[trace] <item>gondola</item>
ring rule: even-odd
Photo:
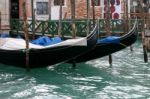
[[[82,53],[84,53],[88,51],[93,48],[96,44],[98,35],[98,27],[96,24],[95,26],[91,32],[87,37],[78,38],[74,39],[69,39],[56,44],[51,45],[44,47],[40,47],[35,45],[31,47],[32,44],[28,45],[30,46],[30,49],[28,51],[29,55],[29,59],[28,66],[30,68],[37,68],[49,66],[63,62],[67,61],[68,60],[73,58],[74,57],[78,56]],[[11,48],[7,49],[3,48],[3,46],[2,39],[8,39],[10,38],[1,38],[0,41],[1,42],[0,47],[0,63],[3,64],[15,66],[23,68],[26,68],[26,54],[25,45],[22,48],[21,44],[19,45],[20,47],[21,48],[17,49],[14,48],[18,46],[14,42],[13,49]],[[21,40],[20,42],[18,38],[17,41],[21,43]],[[23,42],[25,43],[25,41]]]
[[[121,37],[117,36],[111,36],[103,38],[99,38],[95,47],[91,50],[77,57],[72,60],[67,61],[67,63],[71,63],[75,62],[77,63],[84,62],[95,59],[103,57],[111,54],[121,50],[125,48],[126,48],[134,43],[137,39],[138,34],[137,27],[137,19],[134,23],[134,24],[132,28],[129,32],[122,36]]]

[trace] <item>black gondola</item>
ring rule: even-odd
[[[52,65],[59,63],[64,62],[77,56],[90,50],[96,45],[98,33],[98,27],[96,24],[93,30],[87,37],[85,37],[77,39],[75,40],[86,39],[86,45],[83,45],[78,42],[80,44],[77,44],[73,45],[73,43],[69,44],[65,44],[65,43],[62,45],[58,43],[59,44],[55,44],[50,47],[47,46],[46,48],[37,48],[39,49],[34,48],[30,48],[29,51],[29,67],[31,68],[35,68],[44,67]],[[10,50],[2,49],[0,45],[0,63],[8,65],[11,65],[19,67],[26,68],[26,54],[25,49],[14,50]],[[59,46],[54,46],[57,45]],[[4,37],[3,39],[5,39]],[[62,41],[61,43],[63,43]]]
[[[73,63],[75,61],[77,63],[83,62],[99,58],[106,56],[121,50],[125,48],[126,48],[134,43],[137,39],[138,34],[137,27],[137,20],[136,20],[131,30],[126,34],[120,37],[113,37],[116,39],[112,39],[113,36],[108,37],[104,38],[100,38],[97,43],[95,47],[91,50],[88,52],[81,55],[77,57],[73,60],[70,60],[66,63]],[[112,38],[109,40],[107,39]]]

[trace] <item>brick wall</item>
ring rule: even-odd
[[[76,0],[76,7],[75,11],[76,19],[80,19],[87,18],[87,0]],[[65,17],[65,13],[66,14],[66,18],[69,18],[70,20],[71,16],[71,9],[70,0],[66,0],[66,6],[63,7],[63,13]],[[96,6],[95,9],[95,14],[96,18],[97,18],[101,17],[102,11],[102,7],[98,6]],[[90,4],[90,18],[92,18],[92,7]]]
[[[21,19],[23,16],[23,1],[27,2],[26,3],[26,9],[27,13],[26,13],[28,17],[31,17],[32,16],[32,12],[30,11],[32,11],[31,6],[31,0],[20,0],[19,3],[19,15]]]
[[[75,14],[76,15],[75,18],[78,19],[82,19],[87,18],[87,0],[75,0],[76,5]],[[65,6],[64,4],[63,9],[62,13],[63,11],[63,17],[62,15],[63,19],[65,17],[67,19],[71,19],[71,0],[65,0]],[[96,20],[98,18],[103,18],[104,8],[103,9],[104,5],[103,0],[101,0],[101,5],[99,6],[95,6],[95,16]],[[27,13],[28,17],[32,18],[30,17],[32,16],[31,9],[31,0],[25,0],[27,5]],[[20,19],[22,16],[22,1],[24,0],[20,0]],[[93,11],[92,9],[91,2],[90,4],[90,18],[94,17],[93,16],[92,11]],[[122,8],[121,9],[123,10],[123,7],[121,6]],[[49,17],[47,15],[47,17],[45,19]],[[54,6],[53,4],[50,5]],[[35,3],[36,0],[34,0]],[[46,0],[48,1],[50,0]],[[53,3],[53,0],[52,1]],[[122,1],[121,2],[122,4]]]

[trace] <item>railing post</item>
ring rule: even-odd
[[[16,32],[18,36],[19,34],[19,21],[21,20],[17,19],[13,19],[15,20],[16,28]]]
[[[45,24],[44,20],[43,22],[42,20],[42,36],[46,35],[45,34],[44,28]]]
[[[111,20],[111,26],[112,34],[113,34],[115,30],[114,26],[114,22],[116,25],[115,21],[116,23],[116,20]]]
[[[48,22],[48,34],[51,34],[50,29],[50,19]],[[53,35],[52,34],[52,36],[53,36]]]

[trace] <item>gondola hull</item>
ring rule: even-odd
[[[72,63],[74,61],[77,63],[84,62],[95,59],[103,57],[111,54],[121,50],[125,48],[126,48],[134,43],[137,39],[138,34],[137,29],[137,22],[135,22],[134,26],[130,32],[123,36],[119,38],[119,41],[121,42],[117,43],[110,43],[112,42],[108,43],[97,43],[95,47],[93,49],[86,53],[81,55],[74,60],[70,60],[66,63]]]
[[[62,47],[50,49],[38,50],[32,50],[32,48],[29,52],[29,67],[32,68],[43,67],[59,63],[67,60],[72,58],[72,57],[76,56],[81,53],[86,51],[87,49],[87,47],[83,46],[64,46]],[[18,51],[4,51],[0,50],[0,59],[1,63],[5,63],[4,64],[17,66],[25,68],[26,66],[25,67],[26,61],[26,55],[25,51],[22,50]]]
[[[29,63],[28,67],[30,68],[37,68],[50,66],[56,64],[67,61],[67,60],[74,59],[72,58],[77,57],[82,54],[85,53],[90,50],[94,47],[95,47],[97,41],[98,33],[98,26],[96,25],[91,33],[86,37],[87,41],[87,46],[68,45],[62,46],[53,47],[41,49],[31,49],[28,51],[29,57]],[[25,68],[27,67],[26,64],[26,51],[24,49],[20,50],[8,50],[0,49],[0,63],[8,65],[10,65]]]

